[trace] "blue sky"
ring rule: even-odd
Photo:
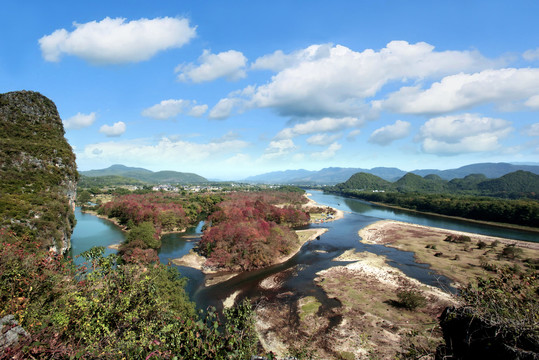
[[[446,169],[478,162],[539,162],[539,1],[192,1],[97,1],[3,1],[0,21],[0,91],[36,90],[55,102],[66,129],[66,137],[76,152],[79,170],[101,169],[117,163],[150,169],[193,172],[212,179],[238,179],[270,171],[296,169],[318,170],[330,166],[370,168],[380,166],[396,167],[406,170],[431,168]]]

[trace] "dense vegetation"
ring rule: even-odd
[[[65,138],[62,123],[54,103],[37,92],[20,91],[0,95],[0,175],[0,226],[10,228],[18,234],[32,237],[39,236],[42,246],[60,249],[67,247],[75,219],[67,196],[74,196],[76,180],[78,176],[75,163],[75,156]]]
[[[451,307],[446,309],[439,320],[444,333],[445,345],[438,349],[439,358],[446,356],[456,359],[474,359],[479,358],[502,359],[536,359],[539,352],[539,329],[537,325],[539,321],[539,286],[537,270],[520,271],[518,268],[505,268],[492,270],[496,273],[478,279],[461,290],[460,297],[462,305],[456,308]],[[489,268],[486,263],[485,269]]]
[[[95,187],[102,188],[106,186],[132,185],[136,185],[141,186],[145,185],[146,183],[142,181],[117,175],[109,175],[105,176],[93,177],[81,175],[78,183],[78,187],[85,189]]]
[[[101,205],[98,209],[98,214],[106,216],[110,218],[116,218],[120,225],[124,225],[131,228],[144,222],[148,222],[152,223],[156,231],[158,237],[162,231],[172,231],[185,229],[188,226],[192,226],[201,220],[201,216],[212,212],[216,204],[222,201],[222,196],[217,194],[200,194],[182,195],[175,193],[152,192],[144,194],[131,194],[118,196],[114,197],[111,201]]]
[[[208,258],[207,265],[231,270],[246,270],[260,268],[270,265],[283,256],[287,255],[299,246],[297,235],[289,228],[307,224],[310,219],[306,213],[292,205],[277,207],[276,204],[302,204],[304,197],[298,192],[258,192],[254,193],[234,193],[227,195],[226,200],[217,205],[217,210],[210,215],[208,219],[210,226],[206,229],[198,247],[199,253]]]
[[[518,171],[495,179],[488,180],[483,175],[470,175],[462,179],[455,179],[447,182],[435,175],[429,175],[423,178],[410,172],[394,183],[389,183],[373,175],[360,173],[353,176],[346,182],[335,186],[326,188],[326,191],[335,192],[369,201],[392,205],[409,209],[479,220],[530,226],[535,227],[539,222],[539,203],[537,199],[539,192],[539,176],[534,174],[522,171]]]
[[[175,268],[168,267],[155,262],[145,263],[125,263],[115,255],[103,257],[103,248],[95,248],[81,255],[88,261],[87,267],[74,267],[70,260],[41,250],[39,242],[31,242],[3,228],[0,232],[0,319],[7,314],[13,314],[29,335],[20,338],[18,344],[10,346],[0,354],[1,359],[52,358],[137,359],[245,359],[256,353],[257,339],[254,330],[251,306],[247,303],[226,311],[221,321],[212,309],[203,317],[196,316],[194,305],[188,299],[184,290],[185,279],[180,278]]]

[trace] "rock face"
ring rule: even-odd
[[[58,252],[64,252],[70,248],[70,238],[75,224],[74,205],[78,175],[73,151],[65,138],[63,125],[55,105],[52,101],[37,92],[25,91],[0,94],[0,227],[9,228],[20,236],[27,236],[29,240],[35,239],[45,248]]]

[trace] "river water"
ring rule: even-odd
[[[305,244],[296,255],[285,263],[260,270],[243,273],[225,282],[209,287],[204,286],[205,275],[194,269],[178,266],[182,276],[189,278],[186,290],[199,309],[205,309],[209,306],[221,307],[223,300],[236,291],[240,293],[239,298],[247,297],[251,299],[270,299],[285,293],[292,293],[295,297],[314,296],[326,306],[337,306],[313,282],[317,272],[333,266],[344,265],[349,262],[340,262],[331,260],[350,248],[360,252],[365,251],[386,256],[389,264],[401,270],[407,275],[427,284],[440,287],[452,291],[449,279],[439,275],[429,269],[427,265],[415,263],[412,253],[398,250],[380,245],[370,245],[361,243],[357,232],[362,228],[381,219],[389,219],[449,229],[535,242],[539,241],[537,233],[502,228],[387,208],[370,204],[362,201],[311,190],[311,198],[320,204],[334,207],[345,212],[344,219],[322,224],[311,224],[309,228],[324,227],[330,229],[320,239]],[[94,246],[106,246],[123,241],[124,234],[110,222],[76,210],[77,223],[72,238],[72,255],[76,255]],[[197,227],[190,229],[185,234],[168,234],[163,237],[159,257],[161,262],[167,264],[171,259],[178,258],[188,253],[195,245],[201,233],[202,222]],[[280,283],[277,288],[267,289],[262,286],[262,281],[270,277]]]

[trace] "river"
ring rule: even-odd
[[[345,212],[344,219],[322,224],[311,224],[310,228],[325,227],[330,230],[319,239],[305,244],[296,255],[285,263],[260,270],[243,273],[225,282],[209,287],[204,287],[204,274],[194,269],[178,266],[182,275],[188,278],[187,291],[200,309],[205,309],[210,305],[220,308],[224,299],[234,292],[239,291],[239,298],[247,297],[253,299],[273,298],[287,292],[294,294],[294,297],[314,296],[326,306],[337,306],[313,282],[317,272],[335,266],[348,263],[331,260],[348,250],[365,251],[386,256],[390,265],[400,269],[409,276],[430,285],[452,290],[449,279],[439,275],[429,269],[427,265],[415,263],[412,253],[378,245],[361,244],[357,231],[365,226],[382,219],[389,219],[449,229],[529,241],[538,241],[538,234],[534,233],[479,224],[377,206],[362,201],[311,190],[311,198],[320,204],[334,207]],[[82,212],[76,210],[77,223],[72,238],[72,254],[76,255],[94,246],[106,246],[123,241],[123,233],[110,222]],[[163,237],[159,257],[161,262],[167,264],[171,259],[178,258],[186,254],[195,246],[197,239],[201,234],[202,222],[197,227],[190,229],[185,234],[168,234]],[[262,281],[270,277],[277,280],[279,287],[270,289],[263,288]]]

